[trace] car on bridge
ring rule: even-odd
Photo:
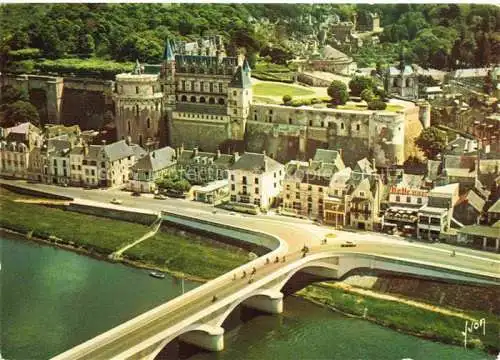
[[[165,200],[169,197],[166,196],[161,194],[156,194],[155,196],[154,194],[154,199]]]
[[[110,203],[118,205],[122,204],[122,200],[116,199],[118,198],[113,198],[110,202]]]
[[[341,247],[355,247],[358,245],[353,241],[348,240],[344,241],[341,245]]]

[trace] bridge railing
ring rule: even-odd
[[[215,290],[222,287],[232,280],[234,275],[240,274],[245,270],[248,274],[253,267],[257,267],[265,263],[263,257],[259,257],[231,271],[211,280],[204,284],[189,291],[183,295],[179,296],[140,315],[85,342],[53,358],[54,360],[71,359],[84,355],[89,352],[92,348],[103,346],[139,327],[144,326],[153,321],[164,312],[175,308],[197,299],[204,294]],[[209,224],[215,227],[219,227],[247,233],[259,234],[278,246],[265,256],[265,257],[278,256],[287,252],[288,246],[283,240],[269,233],[248,228],[244,226],[235,226],[202,220],[193,217],[162,211],[165,215],[188,219],[192,221]]]

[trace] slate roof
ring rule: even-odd
[[[147,155],[147,151],[137,144],[133,144],[129,145],[132,150],[132,151],[135,156],[136,160],[141,158]]]
[[[499,238],[500,236],[500,232],[499,234],[498,228],[490,226],[476,225],[468,225],[470,226],[465,226],[458,230],[459,233],[463,233],[465,234],[477,236],[483,236],[493,238]]]
[[[373,173],[375,171],[372,166],[372,165],[368,159],[367,158],[363,158],[356,163],[354,170],[355,171],[364,173],[369,174]]]
[[[70,154],[76,155],[80,155],[84,153],[84,147],[82,146],[76,146],[71,149]]]
[[[175,163],[175,150],[169,146],[163,148],[155,150],[151,152],[140,158],[132,168],[133,171],[142,170],[147,170],[156,171],[164,169],[171,166]]]
[[[57,156],[64,156],[70,153],[71,143],[69,140],[49,139],[47,144],[47,148],[48,152],[52,153]]]
[[[475,141],[467,138],[460,137],[450,142],[446,147],[443,153],[443,154],[456,155],[461,155],[465,153],[468,153],[473,152],[477,150],[477,145]],[[469,148],[474,149],[472,150],[468,150]]]
[[[104,153],[106,154],[107,160],[111,161],[115,161],[135,154],[131,146],[127,145],[126,140],[121,140],[111,144],[103,145]]]
[[[398,76],[401,74],[401,70],[398,68],[394,66],[390,66],[392,67],[389,67],[389,74],[392,76]],[[403,75],[409,75],[414,74],[414,72],[413,68],[409,65],[405,65],[404,69],[403,70]]]
[[[100,152],[102,147],[104,147],[101,145],[90,145],[88,149],[88,154],[84,157],[87,159],[93,160],[97,161]]]
[[[274,171],[278,169],[283,165],[275,160],[263,154],[253,153],[248,152],[241,155],[237,161],[231,166],[230,170],[243,170],[255,172],[259,172]]]
[[[226,154],[222,154],[218,155],[217,153],[205,152],[198,151],[198,153],[195,157],[194,150],[183,150],[180,154],[177,160],[178,164],[185,166],[185,165],[196,164],[198,159],[202,164],[205,158],[205,163],[208,163],[208,159],[212,160],[213,164],[220,168],[224,169],[228,169],[233,164],[234,160],[234,155]]]
[[[167,38],[166,42],[163,57],[163,59],[169,61],[173,61],[175,60],[175,56],[173,51],[169,40]]]
[[[245,70],[240,66],[239,65],[228,87],[235,88],[241,88],[245,89],[250,88],[252,87],[251,80],[249,76],[247,71],[243,71]]]
[[[397,185],[397,187],[404,187],[413,189],[417,189],[421,188],[423,184],[423,180],[424,176],[420,175],[407,174],[403,174],[402,179]]]
[[[488,210],[489,213],[500,213],[500,199],[498,199]]]
[[[317,149],[313,159],[315,161],[321,161],[327,163],[335,163],[336,159],[340,156],[339,152],[335,150],[321,149]]]
[[[478,212],[482,212],[483,209],[485,204],[485,200],[483,199],[472,190],[469,190],[463,197],[463,199],[461,199],[461,203],[465,201],[469,204]]]
[[[222,116],[227,115],[227,108],[224,106],[204,104],[195,104],[191,103],[179,102],[176,106],[176,112],[199,113],[205,115],[217,115]]]
[[[323,59],[336,60],[350,61],[351,60],[349,56],[348,56],[344,53],[336,49],[329,45],[326,45],[322,50],[322,57]]]
[[[304,162],[292,161],[286,165],[286,179],[291,181],[304,183],[314,185],[324,186],[328,187],[333,176],[338,170],[335,164],[316,161],[311,161],[310,163]]]

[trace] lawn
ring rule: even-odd
[[[33,236],[55,241],[50,236],[58,237],[60,242],[80,246],[103,255],[109,254],[136,240],[151,230],[150,227],[134,223],[103,218],[39,205],[17,202],[13,200],[32,198],[0,189],[0,226],[26,234],[33,230]],[[132,248],[124,254],[126,258],[159,267],[174,272],[180,272],[201,278],[208,279],[216,277],[241,265],[249,260],[247,251],[234,246],[220,243],[208,239],[204,240],[198,240],[199,236],[191,235],[182,236],[171,232],[161,232]]]
[[[462,318],[412,306],[408,304],[342,291],[341,289],[321,284],[310,286],[297,293],[304,297],[353,315],[363,316],[366,307],[367,310],[367,318],[385,326],[430,338],[437,339],[446,343],[461,344],[463,340],[462,332],[466,321]],[[500,328],[500,319],[492,314],[470,311],[464,311],[464,313],[475,319],[486,318],[487,329],[486,335],[479,340],[473,343],[481,348],[498,349],[498,342],[497,335]]]
[[[173,272],[184,272],[201,278],[208,279],[214,278],[223,274],[249,261],[248,252],[237,247],[215,242],[206,239],[206,241],[187,238],[168,232],[160,232],[153,237],[135,246],[123,254],[127,257],[148,264],[160,267]]]
[[[336,109],[354,110],[367,110],[367,106],[362,103],[363,104],[353,102],[349,102],[344,105],[338,105]],[[404,109],[401,105],[391,104],[387,104],[385,111],[395,112],[399,111],[403,111]]]
[[[298,86],[288,85],[279,83],[265,82],[261,82],[253,85],[253,94],[257,96],[277,96],[281,97],[285,95],[296,96],[301,96],[314,95],[315,92]]]

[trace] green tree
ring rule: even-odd
[[[35,106],[28,102],[19,100],[12,103],[3,105],[3,114],[4,120],[1,127],[7,127],[14,126],[18,123],[29,122],[37,126],[40,124],[40,119],[39,114]]]
[[[25,101],[25,102],[29,101],[29,95],[27,91],[23,88],[19,88],[9,85],[7,85],[2,88],[2,93],[1,104],[8,104],[13,103],[20,100],[21,101]]]
[[[373,91],[370,89],[364,89],[361,93],[360,95],[361,99],[367,102],[368,103],[372,101],[373,101],[375,96]]]
[[[185,179],[180,179],[174,183],[172,189],[179,192],[186,192],[190,190],[191,186],[191,184]]]
[[[287,94],[285,95],[284,95],[282,99],[284,104],[287,104],[291,102],[292,100],[292,96],[291,96]]]
[[[385,110],[387,106],[388,105],[384,102],[378,99],[377,99],[370,102],[368,102],[367,106],[369,110]]]
[[[342,105],[346,103],[349,98],[349,95],[347,90],[347,86],[343,82],[338,80],[334,80],[327,89],[327,94],[330,96],[332,104],[337,105]]]
[[[367,89],[372,90],[374,86],[374,82],[372,78],[363,76],[355,76],[354,78],[349,81],[349,86],[352,97],[353,96],[359,97],[363,91]]]
[[[442,131],[435,127],[431,127],[424,129],[419,136],[415,139],[415,143],[420,150],[425,154],[426,158],[431,160],[436,159],[436,156],[441,153],[444,149],[446,145],[446,133]]]
[[[95,43],[93,38],[92,35],[88,34],[82,34],[79,38],[77,52],[81,57],[91,57],[93,54],[95,50]]]

